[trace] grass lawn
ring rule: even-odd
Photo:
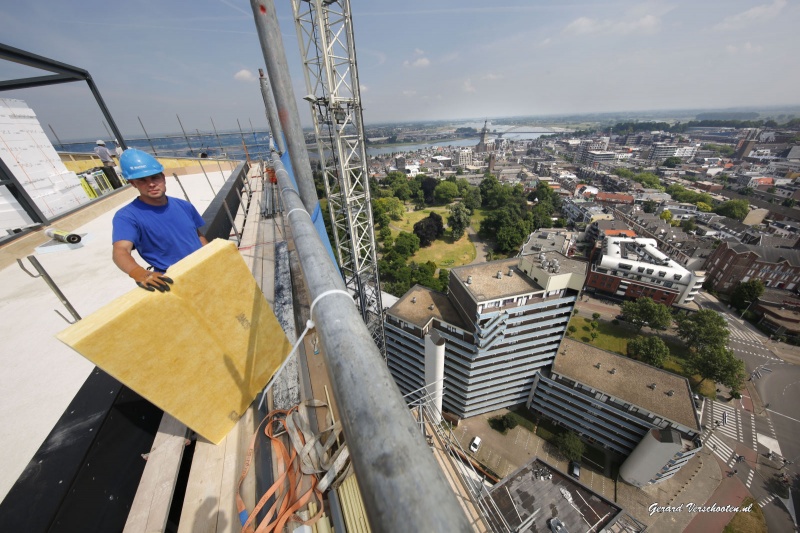
[[[752,497],[747,497],[740,506],[740,508],[752,505],[750,512],[737,512],[725,528],[722,533],[767,533],[767,528],[762,509],[756,503]]]
[[[480,224],[486,217],[491,210],[486,209],[482,208],[478,208],[474,210],[471,220],[470,226],[477,232],[478,232],[480,228]]]
[[[438,267],[447,269],[471,263],[476,258],[476,249],[466,234],[457,241],[453,241],[452,232],[447,228],[443,237],[434,241],[429,247],[422,248],[408,260],[418,263],[425,263],[432,260]],[[445,222],[449,213],[447,206],[436,206],[417,211],[411,210],[405,212],[401,221],[391,221],[391,231],[395,238],[399,233],[398,229],[412,234],[414,224],[427,217],[431,212],[435,212],[442,216]],[[411,206],[407,204],[407,209]]]
[[[403,219],[399,221],[391,221],[392,231],[393,235],[396,236],[398,232],[393,228],[395,227],[401,230],[409,233],[413,233],[413,226],[422,219],[428,217],[431,212],[436,212],[442,217],[446,225],[449,212],[446,206],[441,206],[429,207],[415,212],[410,204],[406,204],[407,211],[403,215]]]
[[[643,329],[640,333],[631,327],[622,324],[618,325],[602,320],[598,320],[598,336],[593,342],[590,336],[592,319],[578,315],[571,317],[569,325],[577,328],[576,332],[571,334],[572,338],[584,342],[601,349],[627,356],[627,345],[629,340],[641,334],[645,336],[649,335],[649,330]],[[697,375],[689,375],[684,369],[684,362],[688,354],[686,346],[682,343],[671,338],[660,336],[670,350],[670,355],[664,365],[664,369],[688,378],[693,389],[704,396],[713,398],[715,394],[715,384],[708,380],[700,384],[702,378]]]
[[[418,263],[424,263],[428,261],[433,261],[438,267],[447,269],[471,263],[476,258],[476,249],[466,234],[460,239],[454,242],[452,238],[452,232],[446,229],[444,237],[433,242],[429,247],[421,248],[409,259]]]

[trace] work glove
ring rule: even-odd
[[[149,271],[140,266],[136,266],[129,274],[130,277],[135,280],[138,286],[144,289],[152,292],[156,290],[162,292],[166,292],[170,290],[169,284],[173,283],[172,279],[159,272]]]

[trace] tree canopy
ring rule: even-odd
[[[420,249],[420,241],[418,236],[414,234],[406,232],[400,232],[394,242],[394,248],[396,252],[405,258],[410,257]]]
[[[662,166],[670,168],[674,168],[681,164],[682,164],[682,159],[680,157],[672,156],[667,158],[666,158],[662,164]]]
[[[583,455],[585,449],[585,445],[580,439],[577,434],[572,431],[567,431],[558,435],[555,440],[556,445],[561,453],[570,461],[579,461]]]
[[[717,206],[714,210],[715,213],[740,221],[744,219],[749,212],[749,203],[745,200],[729,200]]]
[[[435,239],[441,237],[444,232],[444,225],[442,217],[437,213],[431,212],[428,217],[422,219],[413,226],[413,232],[418,238],[419,236],[420,246],[425,247],[429,246]]]
[[[439,204],[450,204],[459,194],[459,189],[455,182],[443,181],[437,185],[434,191],[434,199]]]
[[[763,293],[765,289],[762,281],[758,279],[753,279],[746,282],[739,282],[734,289],[731,295],[731,302],[736,308],[741,310],[746,308],[752,303],[756,301]]]
[[[672,316],[668,307],[662,304],[656,303],[650,297],[645,297],[634,300],[624,302],[622,306],[622,311],[626,320],[634,325],[639,329],[646,325],[652,328],[660,329],[667,328],[672,322]]]
[[[732,350],[720,345],[705,345],[693,353],[688,361],[689,370],[702,376],[701,383],[707,379],[720,383],[736,392],[740,390],[745,377],[745,369],[744,362],[736,358]]]
[[[715,346],[722,347],[726,346],[730,334],[725,319],[716,311],[709,309],[702,309],[699,311],[689,315],[678,318],[678,335],[692,349],[699,350],[707,346]]]
[[[629,341],[627,347],[627,351],[628,355],[641,361],[654,366],[662,367],[669,353],[669,349],[661,338],[654,336],[639,336]]]
[[[461,203],[459,202],[449,207],[450,214],[447,220],[448,226],[451,228],[453,240],[459,240],[464,234],[465,230],[469,227],[471,220],[470,214],[467,208]]]

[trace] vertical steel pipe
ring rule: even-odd
[[[304,207],[309,214],[313,214],[318,202],[310,162],[301,126],[283,43],[273,0],[251,0],[257,31],[265,61],[268,77],[271,84],[282,129],[284,133],[294,175]]]
[[[263,70],[259,68],[259,78],[262,95],[264,102],[266,114],[270,127],[271,133],[279,153],[282,154],[286,152],[286,145],[283,137],[283,133],[278,114],[275,98],[268,79],[264,74]]]

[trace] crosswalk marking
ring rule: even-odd
[[[758,502],[759,507],[763,507],[768,504],[776,498],[776,494],[770,494]]]
[[[747,480],[746,483],[746,487],[749,489],[753,480],[754,476],[754,471],[751,469],[748,474]]]
[[[729,446],[715,435],[709,431],[708,432],[703,440],[705,446],[709,447],[713,453],[729,466],[732,466],[735,462],[735,453]]]
[[[742,432],[741,415],[740,411],[728,405],[712,401],[710,405],[710,412],[709,414],[711,422],[710,426],[716,431],[725,435],[739,442],[742,442]],[[722,425],[723,413],[727,413],[727,423]],[[720,425],[717,426],[716,422],[720,422]]]
[[[735,327],[730,327],[729,330],[733,339],[739,339],[756,343],[760,344],[760,338],[754,333],[746,330],[742,330]]]

